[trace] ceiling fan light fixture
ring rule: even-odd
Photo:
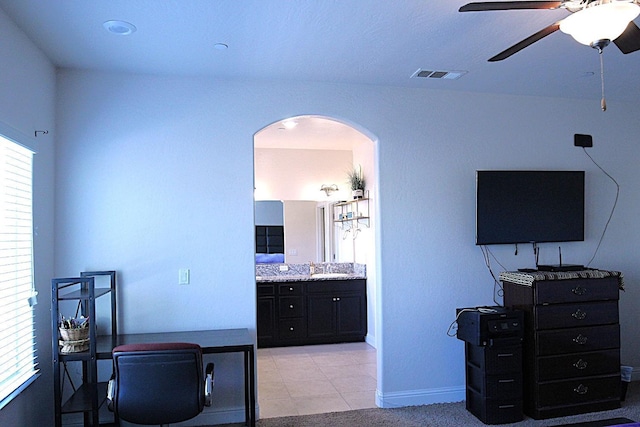
[[[603,3],[588,7],[578,11],[569,16],[560,22],[560,30],[567,34],[571,35],[574,39],[580,43],[588,46],[597,41],[602,40],[608,40],[612,41],[618,38],[625,30],[630,22],[636,18],[640,13],[640,6],[634,3],[623,1],[614,1],[607,3]]]

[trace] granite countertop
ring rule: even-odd
[[[324,273],[326,274],[302,275],[278,275],[256,276],[256,283],[283,282],[318,281],[339,280],[343,280],[366,279],[366,276],[352,273]]]

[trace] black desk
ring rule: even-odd
[[[255,361],[254,343],[247,329],[225,329],[223,330],[211,330],[176,332],[158,333],[124,334],[113,337],[98,337],[96,355],[98,359],[111,359],[113,348],[120,345],[129,344],[160,342],[188,342],[200,345],[204,354],[229,353],[242,352],[244,356],[244,373],[245,421],[248,426],[255,427],[256,423],[255,406],[255,371],[254,367]]]

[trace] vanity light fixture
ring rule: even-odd
[[[103,23],[103,27],[112,34],[125,36],[133,33],[138,29],[134,25],[128,22],[119,20],[110,20]]]
[[[330,185],[322,184],[320,191],[325,191],[325,192],[328,198],[332,192],[337,191],[339,190],[337,185],[335,184]]]

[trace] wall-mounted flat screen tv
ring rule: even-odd
[[[482,170],[476,172],[476,245],[525,243],[584,241],[584,209],[585,171],[558,171]]]

